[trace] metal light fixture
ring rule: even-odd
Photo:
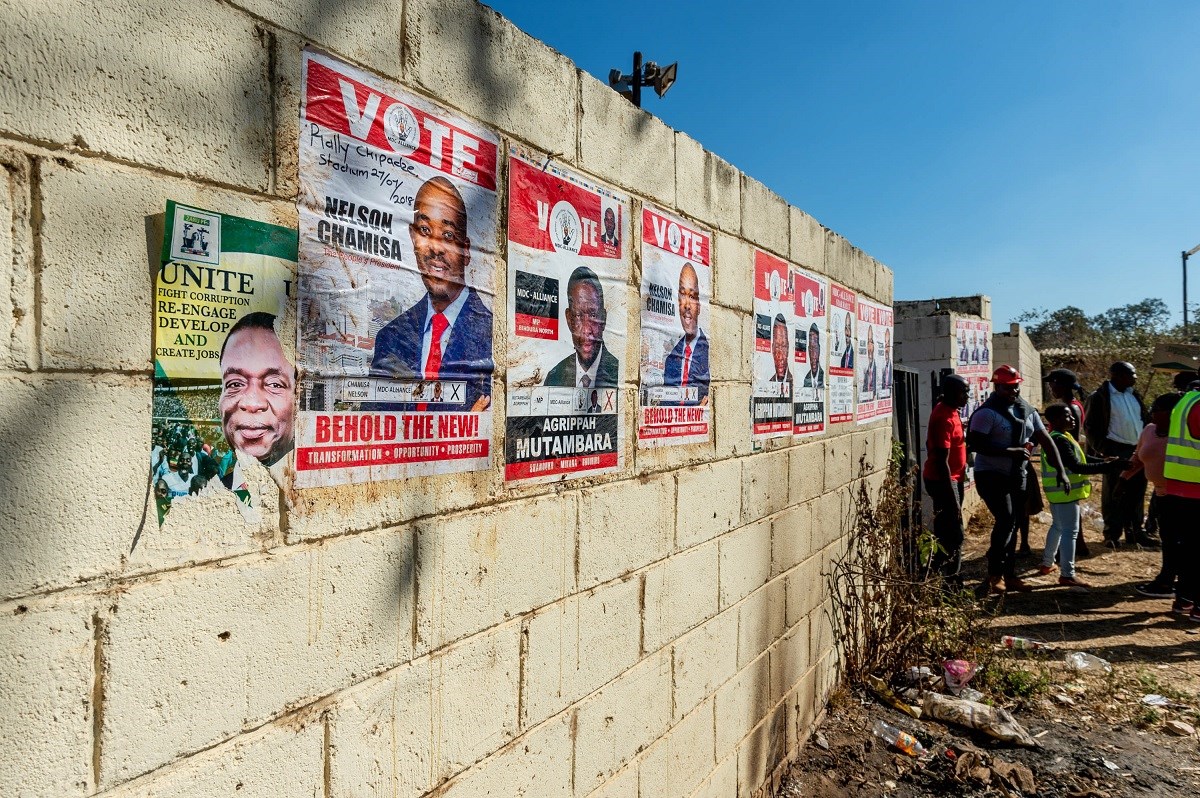
[[[657,95],[662,99],[676,81],[678,69],[678,61],[662,67],[652,61],[643,64],[641,51],[633,53],[633,66],[631,75],[622,74],[618,68],[610,70],[609,85],[632,102],[637,107],[641,108],[641,87],[646,86],[652,87]]]

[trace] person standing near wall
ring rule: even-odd
[[[1150,418],[1141,396],[1133,387],[1137,377],[1135,367],[1127,362],[1115,362],[1110,367],[1109,376],[1087,400],[1085,425],[1089,448],[1102,457],[1114,456],[1126,460],[1132,459],[1140,433]],[[1129,545],[1157,546],[1158,542],[1143,531],[1145,493],[1147,483],[1144,474],[1140,473],[1122,482],[1116,474],[1106,474],[1103,479],[1102,500],[1105,546],[1117,549],[1123,532]]]
[[[1163,502],[1161,520],[1164,525],[1181,531],[1178,562],[1179,582],[1173,611],[1181,615],[1186,613],[1191,621],[1200,623],[1200,612],[1195,605],[1200,599],[1200,498],[1192,498],[1200,494],[1200,385],[1192,383],[1191,390],[1178,401],[1171,413],[1163,471],[1166,480],[1179,483],[1181,491],[1190,495],[1174,497],[1172,501]]]
[[[1076,373],[1068,369],[1058,368],[1051,371],[1043,377],[1053,400],[1067,405],[1074,419],[1074,434],[1081,445],[1086,445],[1084,434],[1085,413],[1083,404],[1075,395],[1082,392]],[[1075,544],[1076,556],[1088,556],[1090,552],[1085,541],[1082,522],[1080,523]]]
[[[925,487],[933,503],[934,513],[933,532],[941,548],[931,558],[930,570],[939,573],[947,583],[954,587],[961,587],[961,549],[964,538],[962,506],[967,460],[966,444],[959,410],[966,405],[969,393],[968,383],[962,376],[951,374],[942,379],[942,392],[930,415],[926,443],[926,459],[922,474]]]
[[[1031,458],[1031,444],[1037,443],[1045,449],[1048,460],[1056,470],[1058,482],[1065,492],[1071,490],[1060,456],[1037,411],[1020,397],[1021,376],[1015,368],[1006,364],[998,367],[992,375],[993,393],[972,416],[969,423],[968,444],[975,453],[975,479],[979,494],[995,518],[988,554],[988,589],[994,592],[1027,591],[1030,587],[1015,575],[1017,524],[1025,500],[1027,463]]]

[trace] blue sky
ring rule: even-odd
[[[662,101],[648,91],[643,106],[742,169],[894,269],[897,299],[985,293],[993,298],[993,318],[999,327],[1024,309],[1077,304],[1090,314],[1150,296],[1163,298],[1178,317],[1180,305],[1180,251],[1200,244],[1200,2],[1140,2],[798,2],[718,3],[707,0],[589,4],[533,0],[494,0],[488,4],[602,80],[612,66],[627,70],[633,49],[660,63],[680,62],[679,82]],[[1193,258],[1191,301],[1200,300],[1199,254]]]

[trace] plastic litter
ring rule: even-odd
[[[1004,648],[1020,650],[1054,650],[1054,645],[1038,641],[1027,638],[1009,635],[1006,635],[1001,638],[1001,644]]]
[[[879,677],[869,674],[866,679],[869,688],[886,704],[915,718],[920,718],[921,714],[920,708],[909,705],[895,695],[891,688]]]
[[[908,683],[913,684],[917,683],[925,679],[929,679],[933,678],[934,674],[930,668],[926,666],[917,667],[913,666],[904,673]]]
[[[1171,703],[1166,697],[1158,694],[1146,694],[1141,698],[1141,703],[1150,706],[1167,706]]]
[[[920,742],[910,734],[877,719],[873,725],[874,734],[902,752],[914,757],[921,757],[926,754],[926,750]]]
[[[983,693],[970,687],[963,687],[959,693],[959,697],[968,701],[981,702],[985,697]]]
[[[945,684],[951,693],[958,695],[967,684],[977,671],[977,665],[960,659],[947,660],[942,663]]]
[[[996,739],[1028,747],[1039,747],[1039,743],[1034,739],[1008,711],[1002,708],[989,706],[973,701],[932,693],[925,695],[923,711],[925,717],[979,730]]]
[[[1105,660],[1094,655],[1084,652],[1071,652],[1065,656],[1066,665],[1071,668],[1083,672],[1087,672],[1111,674],[1112,670],[1111,664]]]
[[[1182,721],[1174,720],[1168,720],[1165,725],[1168,731],[1178,736],[1190,737],[1196,735],[1196,729],[1192,725]]]

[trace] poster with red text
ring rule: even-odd
[[[792,435],[793,423],[793,393],[794,379],[792,366],[795,323],[790,264],[765,252],[754,250],[754,349],[752,357],[752,440],[762,440]]]
[[[392,84],[311,50],[304,51],[300,138],[298,356],[302,372],[295,467],[298,487],[393,479],[489,468],[492,425],[494,262],[498,231],[497,191],[499,140],[493,133]]]
[[[642,276],[640,296],[641,342],[640,384],[638,416],[638,446],[643,447],[705,443],[709,440],[711,423],[709,342],[710,302],[712,291],[711,234],[649,205],[642,208]]]
[[[861,424],[888,418],[892,415],[893,361],[892,356],[893,312],[892,307],[882,305],[860,298],[857,303],[858,341],[858,388],[857,421]]]
[[[628,239],[629,199],[520,148],[512,148],[509,161],[507,410],[505,426],[505,479],[512,481],[553,481],[620,470],[622,466],[623,409],[619,390],[625,379],[627,288],[630,271]]]
[[[794,269],[792,278],[795,327],[793,354],[795,378],[792,433],[796,436],[809,436],[819,434],[825,430],[827,409],[826,398],[827,368],[823,354],[827,346],[828,295],[829,285],[826,279],[801,269]]]
[[[828,380],[829,384],[829,420],[830,424],[848,422],[854,419],[855,351],[856,293],[835,283],[830,285],[830,335]]]
[[[955,318],[955,326],[956,358],[955,373],[965,378],[969,384],[968,404],[959,411],[964,422],[969,418],[970,414],[986,400],[990,394],[992,369],[990,348],[991,338],[991,321],[977,319]]]

